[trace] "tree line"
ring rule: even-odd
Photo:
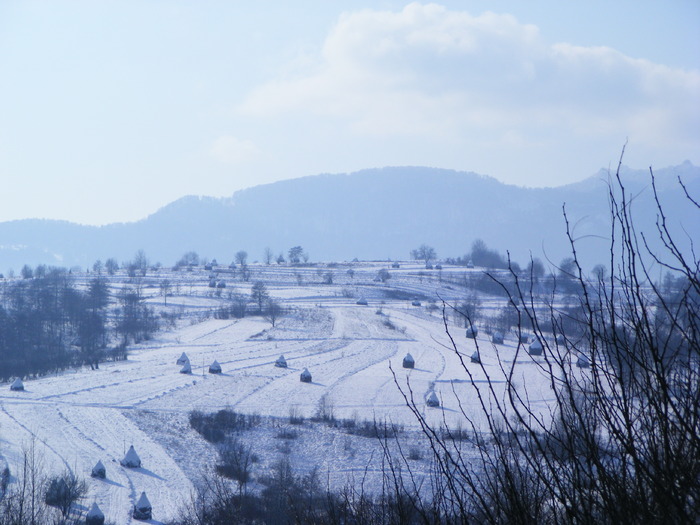
[[[137,290],[127,286],[117,292],[114,303],[107,281],[100,276],[93,278],[85,287],[78,287],[71,273],[63,268],[48,267],[37,276],[3,283],[0,296],[0,381],[12,378],[41,375],[70,367],[87,365],[95,369],[102,360],[124,358],[127,344],[149,338],[158,328],[158,321],[152,309],[146,306]]]

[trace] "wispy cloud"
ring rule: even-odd
[[[221,162],[229,164],[237,164],[247,162],[256,158],[259,154],[259,148],[250,140],[242,140],[235,137],[226,135],[216,139],[212,145],[209,151],[213,157]]]
[[[629,57],[608,47],[582,47],[564,43],[548,44],[535,26],[523,24],[511,15],[488,13],[477,16],[436,5],[412,3],[399,12],[371,10],[343,14],[327,37],[315,60],[299,61],[304,67],[287,68],[281,77],[254,89],[239,109],[255,116],[304,115],[335,119],[359,135],[391,136],[412,135],[434,139],[456,135],[472,141],[523,147],[535,142],[555,147],[561,141],[610,139],[616,145],[622,137],[632,136],[637,144],[656,148],[670,147],[682,152],[700,143],[700,72],[676,69]]]

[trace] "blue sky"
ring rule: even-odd
[[[347,1],[256,2],[200,1],[28,1],[0,3],[0,221],[37,217],[93,224],[137,220],[185,194],[228,196],[239,189],[286,178],[393,165],[422,165],[479,172],[508,183],[531,186],[552,186],[578,181],[616,162],[622,145],[628,141],[625,164],[638,168],[700,161],[700,3],[693,0],[592,2],[471,1],[427,3]]]

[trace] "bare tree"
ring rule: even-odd
[[[274,259],[274,254],[272,250],[268,247],[266,247],[264,251],[263,258],[264,261],[266,265],[270,265]]]
[[[430,264],[430,261],[436,259],[437,255],[434,248],[425,244],[421,244],[417,249],[411,250],[411,255],[412,259],[417,260],[423,260],[426,266]]]
[[[301,246],[295,246],[290,248],[288,252],[288,256],[290,264],[299,264],[304,256],[305,252]],[[307,258],[308,261],[308,255]]]
[[[241,250],[235,253],[235,262],[244,267],[247,263],[248,254],[245,250]]]
[[[265,311],[265,319],[269,321],[274,328],[275,328],[277,320],[285,314],[285,310],[280,303],[276,300],[272,298],[268,298],[266,302]]]
[[[114,275],[119,268],[119,265],[116,259],[112,258],[108,258],[105,262],[105,268],[109,275]]]
[[[164,305],[167,305],[167,297],[172,291],[172,284],[170,280],[168,279],[164,279],[160,282],[159,286],[160,292],[164,299]]]
[[[258,310],[261,314],[263,312],[263,308],[266,302],[269,298],[269,294],[265,285],[263,281],[256,281],[253,285],[251,289],[251,301],[258,305]]]
[[[474,454],[467,453],[453,429],[438,428],[428,422],[410,390],[404,394],[432,447],[433,458],[451,503],[445,515],[462,516],[462,522],[509,523],[694,523],[700,511],[700,264],[691,251],[689,257],[669,230],[666,214],[657,197],[653,172],[650,180],[657,203],[657,235],[663,248],[652,252],[648,235],[636,231],[630,207],[631,198],[620,181],[619,166],[609,188],[611,221],[610,274],[606,279],[588,280],[581,269],[576,246],[563,211],[572,253],[562,277],[575,283],[576,317],[553,301],[543,305],[513,271],[516,287],[509,300],[520,320],[519,328],[527,321],[545,352],[536,363],[552,389],[549,410],[543,413],[517,379],[518,362],[530,358],[521,343],[509,360],[497,353],[497,366],[464,362],[453,339],[453,347],[476,395],[478,416],[459,403],[474,444]],[[669,295],[653,280],[660,266],[678,275],[679,286]],[[487,377],[485,382],[475,381],[474,369]],[[700,207],[685,191],[697,212]],[[569,330],[576,325],[576,336]]]

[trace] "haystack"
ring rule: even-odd
[[[91,471],[91,477],[105,479],[106,477],[106,469],[103,463],[99,460],[98,461]]]
[[[133,517],[134,519],[143,520],[148,520],[152,519],[152,507],[150,502],[145,493],[144,491],[137,502],[134,506]]]
[[[440,403],[439,399],[436,394],[435,391],[431,391],[429,395],[427,396],[426,401],[427,406],[432,407],[439,407]]]
[[[274,366],[276,367],[283,368],[287,368],[287,362],[284,356],[285,355],[280,355],[278,359],[275,361]]]
[[[303,372],[300,375],[300,380],[301,382],[310,383],[312,382],[312,376],[310,372],[309,372],[307,368],[304,368]]]
[[[528,351],[529,355],[536,356],[542,355],[543,351],[543,347],[539,340],[534,340],[529,346]]]
[[[503,344],[504,342],[504,335],[500,332],[497,331],[492,334],[491,341],[494,344]]]
[[[480,359],[480,355],[478,351],[478,350],[471,355],[471,359],[470,357],[472,363],[481,363]]]
[[[176,362],[177,365],[184,365],[185,363],[189,363],[189,359],[185,352],[183,352]]]
[[[184,363],[180,371],[181,374],[191,374],[192,372],[191,366],[188,360],[186,363]]]
[[[120,462],[121,465],[128,468],[141,468],[141,461],[132,444],[124,457]]]
[[[103,513],[97,504],[93,503],[92,507],[91,507],[86,516],[85,525],[104,525],[105,517]]]
[[[471,339],[475,339],[478,333],[478,332],[477,328],[472,326],[473,327],[469,327],[466,331],[466,337]]]
[[[210,366],[208,371],[212,374],[221,374],[222,370],[221,366],[218,362],[218,361],[214,360],[212,364]]]
[[[24,386],[22,381],[19,377],[15,379],[15,381],[11,384],[10,389],[13,391],[24,391]]]
[[[403,368],[407,368],[412,369],[415,367],[415,361],[411,354],[407,353],[403,360],[402,364]]]
[[[583,354],[579,354],[576,364],[578,368],[589,368],[590,366],[590,362],[587,356]]]

